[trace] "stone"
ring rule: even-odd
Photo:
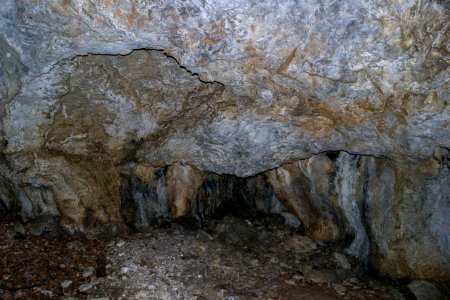
[[[82,293],[86,293],[88,292],[100,282],[96,279],[94,279],[87,283],[85,283],[79,286],[78,290]]]
[[[340,267],[347,270],[351,269],[351,265],[348,260],[346,256],[343,254],[336,252],[333,253],[333,254],[336,261]]]
[[[36,288],[32,288],[42,294],[46,299],[51,298],[53,298],[54,295],[53,292],[39,287],[34,287]]]
[[[147,291],[143,291],[145,290],[139,292],[133,297],[137,300],[142,299],[148,299],[149,297],[149,292]]]
[[[284,248],[294,252],[305,253],[311,252],[316,249],[317,249],[317,245],[314,241],[309,238],[305,236],[300,236],[296,235],[283,243]]]
[[[335,291],[342,295],[343,293],[344,295],[347,290],[343,285],[337,284],[336,284],[331,285],[333,286],[334,290],[337,290]]]
[[[285,280],[285,283],[289,285],[294,286],[296,285],[296,282],[293,280]]]
[[[67,289],[68,288],[71,286],[73,282],[70,280],[64,280],[64,281],[60,283],[62,284],[60,284],[63,289]]]
[[[250,261],[250,265],[254,267],[256,267],[260,265],[260,263],[258,259],[254,259]]]
[[[95,269],[94,267],[90,266],[85,268],[84,268],[82,276],[86,278],[86,277],[90,277],[94,275],[96,270]]]
[[[15,223],[14,226],[14,232],[19,235],[24,236],[26,236],[27,232],[26,228],[24,228],[26,227],[22,225],[24,224],[19,223]]]
[[[446,298],[444,296],[437,287],[432,283],[427,281],[421,280],[415,280],[411,282],[408,285],[409,290],[413,293],[417,300],[442,300]]]
[[[126,243],[124,240],[119,240],[116,244],[116,246],[120,248],[124,246]]]
[[[223,218],[223,222],[216,227],[216,233],[217,231],[219,241],[232,245],[244,248],[252,248],[257,247],[261,245],[258,239],[258,235],[256,229],[244,220],[235,217],[230,216]]]
[[[370,196],[366,199],[365,217],[369,225],[369,233],[371,242],[372,262],[382,274],[399,278],[419,278],[425,280],[435,281],[444,285],[450,281],[450,263],[448,237],[450,222],[448,215],[450,211],[446,204],[450,199],[450,174],[446,156],[438,156],[424,161],[406,162],[402,164],[366,158],[364,163],[369,181],[365,192]]]
[[[336,208],[330,199],[332,195],[329,186],[331,185],[329,173],[334,171],[335,166],[326,155],[322,154],[293,164],[287,164],[281,167],[267,172],[268,180],[272,187],[277,198],[299,218],[305,228],[305,233],[312,238],[329,241],[337,240],[342,237],[342,232],[334,220],[338,220],[343,217],[336,213]]]
[[[313,283],[323,284],[324,283],[333,283],[337,282],[337,277],[331,270],[323,269],[310,269],[306,268],[305,271],[305,279]]]

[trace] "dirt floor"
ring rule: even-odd
[[[402,285],[392,285],[368,278],[357,264],[344,254],[340,246],[317,243],[298,233],[292,228],[268,218],[251,220],[229,217],[214,222],[206,229],[193,230],[177,224],[154,230],[108,241],[92,240],[77,237],[50,239],[21,235],[12,221],[3,216],[0,226],[0,299],[206,299],[210,300],[221,299],[406,299]]]

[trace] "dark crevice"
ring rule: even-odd
[[[218,81],[208,81],[200,79],[200,77],[198,73],[192,71],[187,67],[183,65],[173,56],[169,54],[163,49],[153,48],[148,48],[145,47],[133,49],[127,53],[123,54],[117,53],[119,54],[99,53],[93,52],[89,52],[85,54],[79,54],[69,58],[64,58],[57,61],[47,70],[34,76],[33,75],[33,80],[43,75],[48,74],[54,70],[57,66],[65,62],[70,62],[75,60],[80,57],[86,57],[92,55],[97,56],[95,55],[102,56],[118,56],[125,57],[130,55],[136,51],[154,51],[163,53],[168,59],[171,59],[177,63],[180,68],[184,70],[192,76],[196,78],[201,82],[207,84],[218,84],[224,87],[224,84]]]

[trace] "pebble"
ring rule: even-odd
[[[334,252],[334,257],[340,267],[347,270],[351,269],[351,265],[348,260],[346,256],[340,253],[336,252]]]
[[[61,286],[64,290],[65,289],[69,288],[72,284],[73,282],[70,280],[63,280],[65,281],[61,282]]]
[[[98,281],[96,280],[94,280],[88,283],[83,284],[79,287],[79,291],[83,293],[84,293],[90,290],[96,285],[98,284]]]
[[[299,274],[295,274],[293,277],[293,279],[298,280],[300,280],[304,279],[304,276]]]
[[[116,245],[118,247],[122,247],[127,243],[125,241],[121,240],[117,242]]]
[[[278,264],[279,262],[278,258],[276,257],[272,257],[270,260],[270,262],[274,264]]]
[[[149,297],[149,295],[148,291],[141,291],[137,293],[134,297],[136,299],[148,299]]]
[[[275,299],[277,288],[266,288],[263,281],[275,278],[281,279],[280,288],[288,290],[308,289],[313,281],[321,285],[320,289],[329,288],[329,292],[337,297],[346,297],[354,300],[359,295],[367,292],[354,291],[353,286],[363,284],[355,278],[348,278],[353,272],[344,271],[345,264],[338,268],[339,264],[338,259],[344,257],[341,262],[347,258],[339,247],[333,251],[318,249],[312,252],[311,248],[320,247],[307,238],[291,236],[284,238],[291,244],[278,243],[272,254],[266,246],[261,254],[254,248],[251,252],[239,251],[233,252],[231,257],[227,246],[218,246],[214,243],[210,243],[208,237],[202,235],[198,238],[187,235],[183,230],[178,235],[164,237],[165,231],[155,237],[142,240],[127,239],[126,243],[117,239],[110,253],[110,260],[107,265],[108,275],[103,282],[99,279],[97,287],[82,288],[85,294],[108,295],[108,290],[118,291],[110,299],[188,299],[187,295],[209,300],[240,299],[240,297],[220,294],[219,289],[209,286],[219,280],[228,285],[235,285],[237,290],[254,292],[261,296],[271,292],[270,298]],[[245,271],[239,268],[243,266],[251,266]],[[269,236],[273,237],[276,233],[270,231]],[[358,270],[358,266],[354,264],[353,269]],[[236,278],[230,281],[231,275]],[[205,265],[213,266],[208,269]],[[273,277],[271,272],[276,272]]]
[[[74,240],[76,241],[72,241],[67,244],[67,248],[71,250],[76,249],[81,249],[82,247],[82,245],[80,241]]]
[[[342,295],[343,293],[344,295],[347,290],[345,287],[339,284],[334,284],[333,287],[336,291],[337,292]]]
[[[82,276],[86,278],[87,277],[91,277],[95,272],[95,268],[91,266],[84,268],[83,273],[83,275]]]
[[[408,286],[409,290],[413,293],[417,300],[439,300],[444,299],[444,297],[437,287],[432,283],[427,281],[421,280],[415,280],[408,284]]]
[[[296,285],[296,282],[293,280],[285,280],[285,283],[289,285],[294,286]]]
[[[305,275],[307,279],[308,280],[314,283],[331,283],[336,281],[337,280],[335,275],[334,275],[332,271],[325,269],[313,269],[309,271],[305,274]]]
[[[256,267],[260,265],[260,263],[258,259],[254,259],[250,261],[250,264],[254,267]]]
[[[50,291],[39,287],[33,289],[39,292],[45,296],[45,298],[53,298],[53,292]]]

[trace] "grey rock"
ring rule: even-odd
[[[223,222],[216,227],[217,232],[219,241],[232,245],[240,247],[245,247],[252,248],[257,247],[261,245],[258,239],[258,235],[256,229],[246,220],[245,220],[231,216],[228,216],[224,218]]]
[[[24,236],[27,234],[27,230],[23,224],[19,223],[15,223],[14,226],[14,231],[18,234]]]
[[[408,284],[408,286],[409,290],[413,293],[417,300],[442,300],[446,298],[444,296],[437,287],[432,283],[427,281],[421,280],[415,280]]]
[[[123,240],[119,240],[116,244],[116,246],[120,248],[121,247],[122,247],[127,243]]]
[[[346,269],[351,269],[351,265],[348,260],[346,256],[343,254],[336,252],[333,253],[334,257],[341,268]]]
[[[85,283],[79,286],[78,290],[82,293],[84,293],[88,292],[99,283],[97,279],[94,279],[87,283]]]
[[[311,282],[320,284],[323,283],[332,283],[337,282],[337,277],[335,273],[330,270],[326,269],[304,269],[306,270],[305,275],[306,280],[311,281]]]
[[[91,266],[84,268],[82,276],[86,278],[86,277],[90,277],[94,275],[95,273],[95,268]]]
[[[53,294],[54,295],[52,291],[44,289],[39,287],[34,287],[36,288],[32,288],[36,291],[37,291],[43,295],[44,295],[45,298],[53,298]]]
[[[357,165],[360,157],[343,152],[338,156],[338,170],[336,180],[335,178],[339,204],[348,222],[351,229],[355,236],[350,246],[346,250],[349,254],[363,261],[368,257],[369,251],[369,243],[366,231],[362,223],[361,212],[360,208],[362,204],[363,199],[360,194],[362,190],[361,187],[363,180],[360,179],[360,174]]]
[[[60,283],[62,284],[60,284],[63,289],[67,289],[68,288],[71,286],[73,282],[70,280],[64,280],[64,281]]]
[[[15,212],[39,234],[61,230],[69,234],[110,235],[148,229],[153,224],[162,224],[172,216],[179,217],[199,207],[198,195],[205,191],[204,182],[227,182],[224,186],[211,190],[223,192],[231,186],[230,196],[242,186],[245,203],[260,199],[249,207],[280,214],[283,210],[278,200],[301,221],[309,237],[324,240],[339,240],[346,236],[354,237],[346,252],[366,263],[370,260],[382,274],[397,278],[421,278],[445,282],[450,280],[449,244],[450,186],[448,152],[450,148],[449,21],[448,6],[445,1],[264,1],[140,1],[47,1],[3,0],[0,12],[0,205]],[[235,244],[252,244],[259,236],[248,227],[251,237],[224,237]],[[219,179],[222,174],[251,177],[247,179]],[[221,201],[209,201],[209,208],[217,208]],[[238,236],[246,225],[234,224]]]

